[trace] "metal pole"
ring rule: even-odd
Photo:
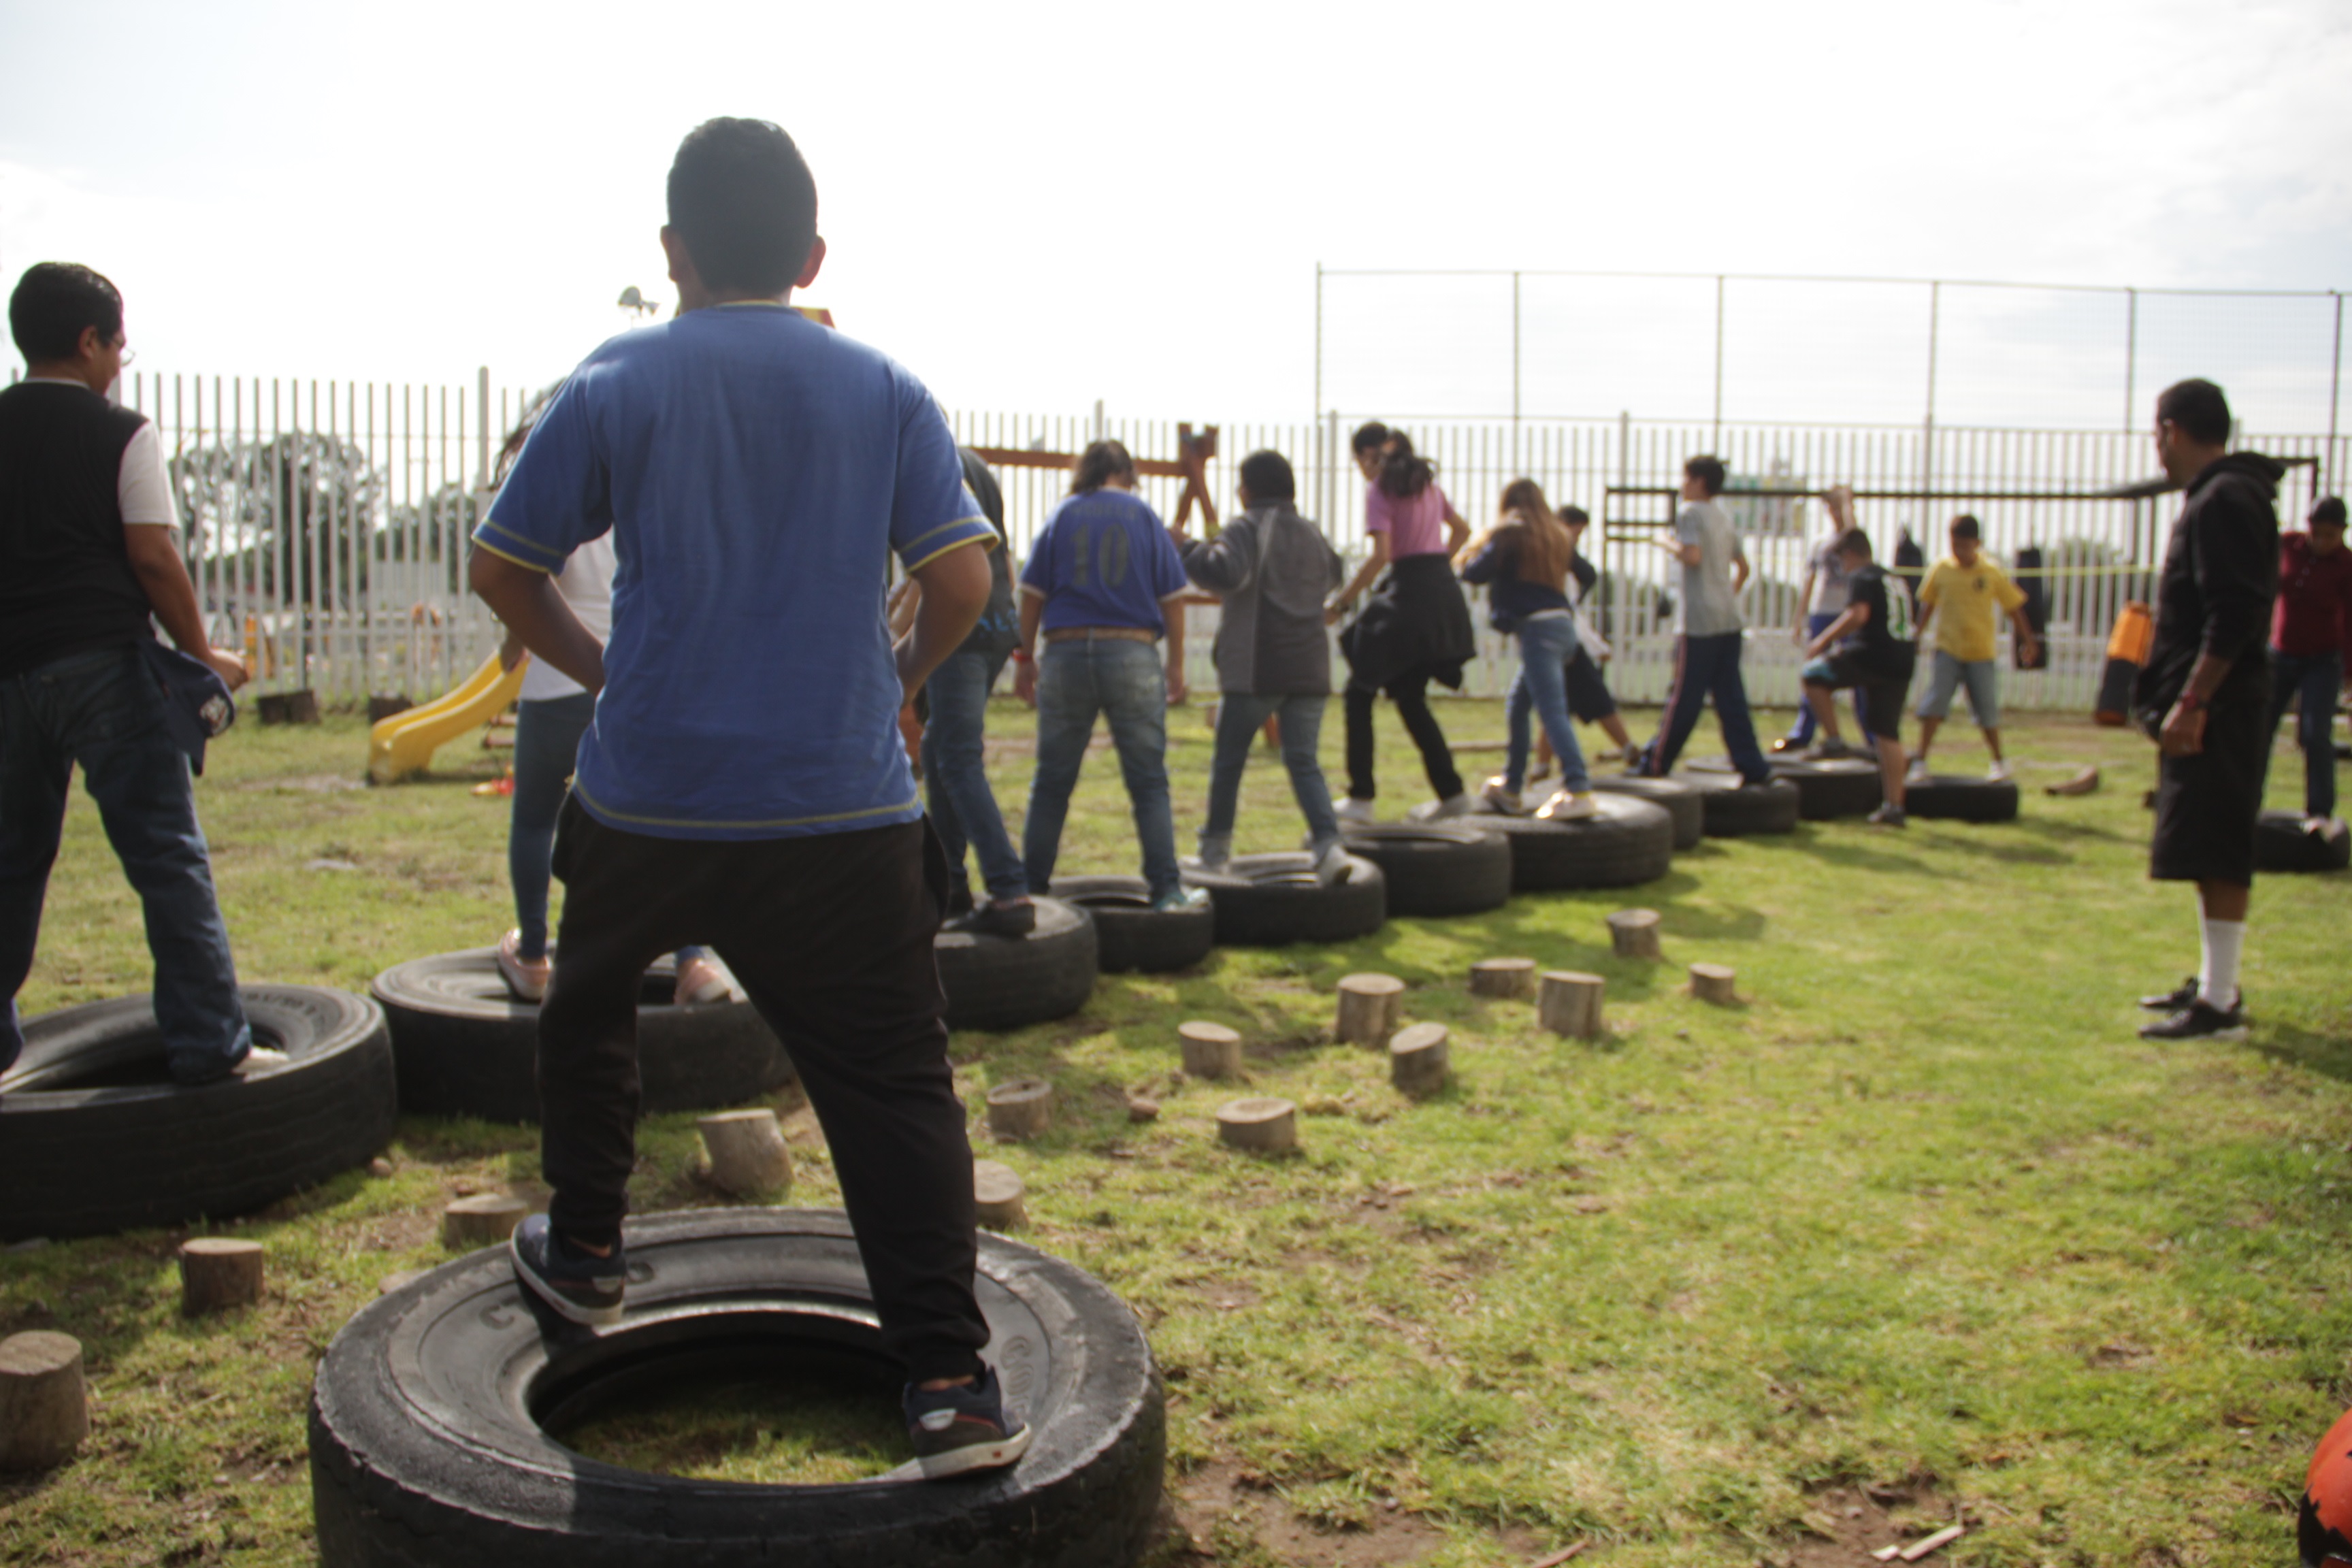
[[[1713,433],[1710,445],[1719,446],[1723,410],[1723,377],[1726,316],[1726,280],[1724,275],[1717,275],[1716,294],[1717,314],[1715,342],[1713,419]]]
[[[1512,363],[1512,436],[1511,460],[1515,474],[1520,467],[1521,385],[1521,273],[1515,269],[1512,274],[1513,359]]]
[[[2126,289],[2127,300],[2127,325],[2126,411],[2122,428],[2127,435],[2133,428],[2136,416],[2137,289]]]
[[[1310,408],[1319,411],[1323,405],[1323,289],[1324,268],[1318,258],[1316,264],[1315,292],[1315,339],[1314,396]]]
[[[1940,280],[1930,280],[1930,317],[1927,344],[1927,379],[1921,468],[1923,489],[1932,489],[1935,468],[1936,388],[1940,310]]]
[[[2338,433],[2338,414],[2342,365],[2344,300],[2340,290],[2334,293],[2334,342],[2331,363],[2330,405],[2327,445],[2318,478],[2320,489],[2332,491],[2336,487],[2336,465]]]

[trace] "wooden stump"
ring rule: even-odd
[[[1147,1123],[1157,1120],[1160,1112],[1160,1108],[1157,1100],[1147,1097],[1139,1096],[1129,1099],[1128,1107],[1128,1116],[1131,1123]]]
[[[442,1245],[450,1249],[470,1249],[504,1244],[530,1209],[523,1200],[509,1194],[493,1193],[462,1196],[445,1207],[441,1228]]]
[[[1044,1133],[1051,1124],[1054,1096],[1052,1086],[1042,1079],[1019,1078],[995,1087],[986,1095],[991,1134],[1006,1141],[1025,1141]]]
[[[1735,971],[1729,966],[1696,963],[1689,966],[1689,993],[1696,999],[1719,1005],[1730,1005],[1736,1001]]]
[[[1416,1097],[1435,1093],[1444,1086],[1449,1073],[1449,1036],[1445,1026],[1432,1022],[1406,1026],[1391,1037],[1389,1046],[1391,1081],[1400,1091]]]
[[[1545,1027],[1563,1036],[1587,1039],[1597,1038],[1602,1031],[1602,998],[1606,982],[1601,976],[1575,972],[1548,972],[1542,974],[1538,1005],[1540,1024]]]
[[[315,724],[321,722],[315,689],[305,688],[288,692],[261,695],[257,700],[257,716],[263,725],[292,723]]]
[[[977,1224],[999,1231],[1022,1227],[1027,1224],[1024,1201],[1025,1186],[1021,1177],[1003,1163],[982,1160],[974,1163],[974,1190]]]
[[[791,1156],[773,1111],[764,1108],[717,1113],[698,1119],[698,1126],[709,1159],[710,1181],[723,1191],[740,1196],[779,1194],[790,1188],[793,1172]]]
[[[410,710],[415,705],[412,700],[404,693],[384,694],[375,693],[369,696],[367,708],[368,721],[371,725],[383,720]]]
[[[71,1336],[49,1331],[30,1331],[0,1341],[0,1472],[49,1469],[69,1458],[89,1430],[82,1345]]]
[[[178,1250],[183,1281],[183,1310],[191,1317],[221,1309],[249,1304],[258,1300],[264,1282],[264,1249],[258,1242],[224,1237],[198,1237],[186,1240]]]
[[[1225,1145],[1259,1152],[1281,1152],[1297,1147],[1296,1106],[1286,1100],[1268,1097],[1249,1097],[1229,1102],[1217,1112],[1219,1138]]]
[[[1188,1021],[1178,1026],[1183,1069],[1190,1076],[1212,1079],[1239,1075],[1243,1067],[1242,1037],[1231,1028],[1210,1022]]]
[[[1528,996],[1535,993],[1538,969],[1534,960],[1526,958],[1500,958],[1479,961],[1473,964],[1470,976],[1470,990],[1474,994],[1511,998]]]
[[[1376,1048],[1383,1047],[1399,1025],[1404,983],[1395,977],[1378,973],[1357,973],[1343,977],[1338,984],[1338,1010],[1335,1036],[1339,1041],[1359,1043]]]
[[[1615,957],[1656,960],[1661,958],[1660,930],[1661,918],[1656,911],[1645,909],[1634,909],[1616,912],[1606,917]]]

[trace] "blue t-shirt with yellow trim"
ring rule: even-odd
[[[1020,580],[1024,593],[1043,599],[1040,626],[1046,631],[1077,627],[1130,627],[1164,635],[1163,602],[1185,592],[1188,584],[1181,558],[1155,510],[1140,498],[1121,489],[1108,487],[1067,498],[1058,504],[1037,536]]]
[[[611,531],[617,560],[604,686],[579,752],[574,787],[583,807],[610,826],[655,837],[740,841],[849,831],[914,821],[922,810],[896,721],[902,699],[884,614],[890,552],[911,570],[949,550],[997,538],[969,493],[947,421],[924,385],[890,358],[782,306],[732,305],[698,310],[611,340],[583,362],[548,405],[474,536],[477,545],[530,568],[554,571],[578,544]]]

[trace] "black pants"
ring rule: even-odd
[[[1430,784],[1440,800],[1463,793],[1464,784],[1455,767],[1446,738],[1428,706],[1426,691],[1434,671],[1425,666],[1408,671],[1377,690],[1350,681],[1344,695],[1345,731],[1349,797],[1368,801],[1376,797],[1372,716],[1376,700],[1383,690],[1395,704],[1402,721],[1420,751]]]
[[[636,1012],[642,972],[658,956],[692,942],[715,948],[789,1050],[826,1137],[881,1322],[884,1344],[917,1380],[973,1373],[990,1332],[972,1293],[976,1251],[971,1152],[946,1053],[945,1007],[932,950],[947,885],[944,858],[926,823],[771,840],[723,842],[657,838],[614,829],[589,816],[573,797],[562,808],[553,867],[567,887],[551,987],[541,1018],[538,1064],[551,1222],[565,1235],[595,1246],[617,1238],[625,1206],[639,1105]]]

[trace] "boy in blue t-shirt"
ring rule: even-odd
[[[1182,561],[1156,512],[1133,492],[1137,473],[1132,457],[1118,441],[1097,441],[1076,462],[1071,494],[1047,520],[1022,574],[1021,639],[1015,691],[1038,708],[1036,764],[1022,852],[1031,891],[1047,893],[1068,805],[1097,713],[1108,719],[1140,842],[1143,873],[1154,910],[1189,908],[1206,901],[1207,893],[1181,886],[1165,763],[1167,703],[1183,695],[1181,595],[1188,585]],[[1170,643],[1165,673],[1152,646],[1165,632]],[[1041,661],[1034,653],[1041,630],[1047,648]]]
[[[639,1099],[635,1026],[640,975],[656,955],[693,942],[716,948],[782,1039],[825,1129],[887,1349],[906,1363],[908,1426],[927,1475],[1009,1465],[1028,1445],[979,1352],[991,1332],[976,1301],[971,1156],[949,1064],[933,946],[946,889],[943,859],[927,827],[895,720],[903,700],[967,635],[989,595],[992,531],[969,496],[947,422],[919,381],[880,353],[802,317],[786,301],[822,265],[814,182],[789,136],[768,122],[719,118],[687,137],[669,172],[664,246],[681,300],[676,320],[615,337],[585,360],[551,401],[474,537],[471,585],[532,653],[598,695],[553,854],[568,889],[538,1042],[549,1215],[525,1222],[512,1244],[520,1283],[557,1315],[594,1325],[620,1319],[626,1275],[622,1228]],[[617,559],[610,641],[600,650],[549,576],[581,543],[611,532]],[[892,552],[924,588],[916,623],[894,647],[884,621],[884,590]]]

